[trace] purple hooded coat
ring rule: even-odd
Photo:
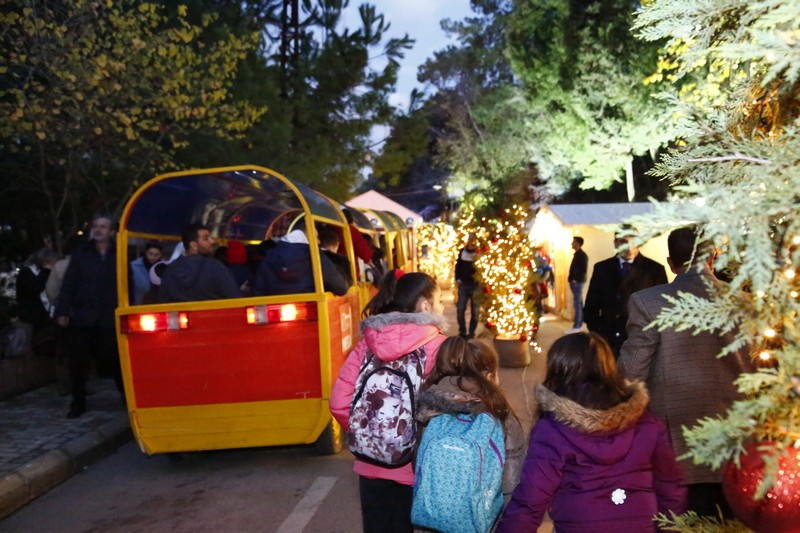
[[[683,514],[686,506],[686,491],[664,423],[646,409],[649,399],[648,394],[641,381],[629,385],[633,393],[629,400],[605,411],[588,409],[539,385],[535,392],[543,416],[533,428],[520,482],[503,514],[495,533],[514,533],[535,532],[542,522],[545,512],[549,512],[558,533],[646,532],[657,530],[652,518],[657,512]]]

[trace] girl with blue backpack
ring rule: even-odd
[[[686,489],[664,423],[648,410],[649,396],[643,382],[627,382],[618,374],[612,350],[604,339],[595,333],[576,333],[559,338],[549,349],[546,380],[534,390],[541,417],[533,428],[520,482],[503,514],[495,533],[535,532],[548,511],[558,533],[653,532],[657,530],[653,517],[658,513],[683,513],[686,506]]]
[[[411,462],[417,445],[415,413],[417,396],[423,383],[434,367],[438,350],[445,338],[441,331],[446,329],[440,290],[435,280],[425,273],[405,273],[401,270],[392,270],[385,275],[377,294],[366,306],[361,324],[362,338],[347,358],[332,389],[330,401],[330,411],[348,435],[349,447],[356,457],[354,470],[359,476],[359,487],[364,533],[412,532],[411,510],[414,476]]]
[[[459,336],[446,338],[439,349],[434,370],[420,393],[417,420],[426,425],[417,453],[412,521],[415,525],[447,533],[484,533],[489,531],[518,482],[525,453],[526,439],[520,423],[499,387],[499,368],[498,355],[490,345],[478,340],[467,340]]]

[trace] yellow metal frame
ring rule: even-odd
[[[330,338],[330,317],[322,277],[319,246],[310,246],[316,292],[307,294],[255,297],[227,300],[130,306],[128,290],[128,240],[133,237],[166,240],[179,240],[177,236],[130,232],[122,225],[117,240],[117,288],[120,304],[116,311],[116,328],[125,390],[133,391],[132,372],[128,345],[120,328],[121,316],[153,312],[191,311],[232,308],[283,302],[316,302],[319,330],[319,358],[322,398],[312,399],[138,409],[132,396],[127,396],[129,416],[135,437],[141,449],[148,454],[167,452],[272,445],[313,443],[332,419],[329,410],[329,400],[332,388]],[[308,221],[331,223],[347,229],[347,223],[340,209],[337,221],[312,214],[307,202],[297,187],[283,175],[265,167],[246,165],[167,173],[150,180],[136,191],[126,205],[121,220],[126,223],[131,209],[148,188],[159,182],[179,177],[250,170],[260,171],[280,180],[294,192]],[[318,242],[314,223],[306,223],[309,243]],[[348,231],[343,231],[350,259],[353,265],[352,242]],[[190,432],[192,421],[203,420],[204,431]],[[363,287],[349,289],[359,291],[359,304],[363,298]],[[264,423],[265,419],[275,421],[274,425]]]

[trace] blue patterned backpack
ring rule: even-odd
[[[416,525],[447,533],[486,533],[491,529],[503,507],[502,480],[505,457],[504,433],[501,423],[486,412],[476,416],[464,414],[451,415],[445,414],[438,415],[430,421],[423,434],[416,461],[412,514],[412,522]]]
[[[422,383],[426,354],[425,345],[393,361],[383,361],[368,350],[355,382],[355,392],[350,408],[348,441],[350,451],[357,457],[365,461],[387,467],[398,467],[410,463],[414,455],[417,443],[416,398]]]

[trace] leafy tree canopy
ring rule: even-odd
[[[3,171],[14,179],[4,179],[1,196],[5,213],[21,214],[20,207],[42,213],[48,219],[42,233],[58,236],[62,224],[74,228],[92,210],[111,210],[145,177],[174,166],[176,151],[186,145],[187,134],[201,129],[221,138],[239,138],[266,110],[231,97],[231,85],[240,62],[257,43],[257,34],[227,35],[214,41],[201,38],[216,16],[205,14],[198,26],[187,21],[185,6],[168,18],[157,4],[126,1],[68,0],[60,2],[3,2],[0,18],[4,62],[0,67],[0,149],[4,154]]]

